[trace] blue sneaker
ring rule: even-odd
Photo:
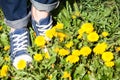
[[[45,32],[49,29],[51,29],[53,21],[52,18],[52,16],[49,16],[45,18],[40,20],[38,24],[33,18],[32,21],[32,26],[34,30],[35,31],[37,36],[41,35],[44,36],[45,36]]]
[[[29,33],[27,28],[23,28],[19,29],[16,29],[14,32],[10,33],[10,41],[11,45],[10,50],[10,56],[14,67],[17,69],[17,65],[20,60],[24,60],[28,63],[32,62],[32,59],[30,55],[28,54],[27,49],[30,44]]]
[[[40,36],[38,35],[44,36],[47,41],[50,41],[51,39],[45,36],[45,32],[50,29],[52,28],[52,22],[53,24],[52,16],[49,16],[45,18],[40,20],[38,24],[33,18],[32,21],[32,26],[35,32],[36,32],[36,36]],[[44,52],[47,53],[48,51],[47,47],[45,46],[44,48]]]

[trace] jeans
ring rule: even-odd
[[[16,28],[21,28],[27,26],[28,21],[31,14],[30,10],[28,10],[28,6],[27,3],[29,0],[0,0],[0,6],[2,9],[5,17],[5,21],[8,26],[12,27],[18,29]],[[56,8],[59,2],[58,0],[30,0],[31,2],[33,7],[34,6],[36,9],[49,12],[53,10],[55,8]]]

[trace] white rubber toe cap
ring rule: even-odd
[[[22,55],[15,57],[15,59],[13,61],[13,66],[17,69],[18,69],[17,66],[17,65],[20,60],[24,60],[28,63],[31,63],[32,61],[32,57],[29,55],[28,55],[24,54],[26,55]]]

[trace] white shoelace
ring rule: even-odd
[[[13,40],[14,45],[13,43],[13,48],[15,45],[15,48],[13,50],[13,54],[14,54],[18,51],[22,50],[26,50],[28,45],[29,44],[25,44],[29,41],[26,40],[27,36],[27,33],[29,32],[26,32],[20,35],[16,34],[15,34],[11,37],[16,39]]]
[[[39,35],[45,35],[45,31],[46,31],[46,29],[48,30],[48,29],[51,29],[52,26],[52,22],[54,22],[52,21],[52,18],[50,18],[50,23],[48,25],[38,25],[37,23],[36,26],[38,27],[38,31],[43,32],[43,33],[39,33]],[[49,28],[47,29],[47,28]]]

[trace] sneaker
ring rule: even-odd
[[[38,24],[33,18],[32,21],[32,26],[35,32],[36,32],[36,36],[39,36],[40,35],[45,37],[46,41],[50,41],[51,39],[45,36],[45,32],[50,29],[52,28],[52,22],[53,24],[52,16],[49,16],[45,18],[40,20]],[[45,53],[49,51],[48,50],[46,46],[45,45],[44,50]]]
[[[13,66],[17,69],[17,65],[20,60],[24,60],[28,63],[31,63],[32,61],[32,59],[30,55],[28,54],[27,49],[30,44],[30,40],[28,30],[27,28],[22,28],[20,29],[16,29],[14,32],[10,33],[10,44],[11,42],[10,46],[11,44],[10,51],[10,55]]]
[[[33,18],[32,21],[32,26],[34,30],[35,31],[37,36],[41,35],[44,36],[45,36],[45,32],[49,29],[51,29],[53,21],[52,20],[52,16],[49,16],[45,18],[40,20],[38,24]]]

